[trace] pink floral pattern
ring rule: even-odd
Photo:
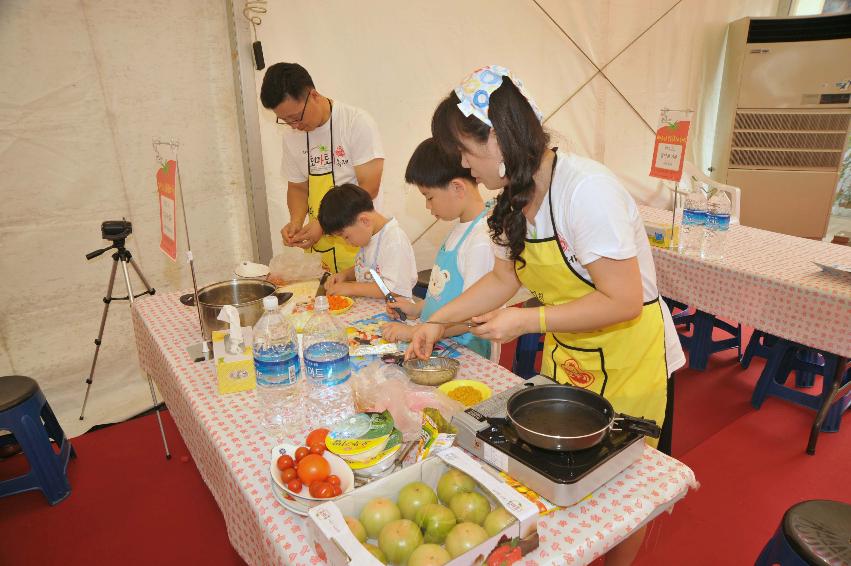
[[[660,293],[709,313],[800,343],[846,357],[851,357],[851,278],[829,274],[813,263],[851,265],[851,247],[810,240],[743,226],[731,226],[725,247],[725,258],[719,261],[681,255],[675,250],[652,247]],[[646,222],[671,223],[671,212],[640,205],[641,216]]]
[[[272,495],[268,472],[269,454],[274,442],[261,428],[253,391],[222,396],[218,394],[213,362],[193,363],[185,352],[186,346],[201,340],[197,312],[178,303],[179,292],[142,298],[134,302],[133,321],[141,367],[155,380],[203,478],[223,512],[231,544],[249,564],[284,564],[315,565],[321,563],[313,548],[303,519],[280,506]],[[641,524],[669,508],[697,484],[689,467],[646,446],[642,458],[578,504],[543,517],[539,521],[540,548],[523,560],[524,565],[555,564],[587,564],[603,554]],[[521,379],[501,367],[463,348],[459,378],[477,379],[500,392]],[[358,299],[350,312],[343,316],[350,322],[383,311],[383,304],[377,300]],[[307,433],[307,428],[291,439],[299,443]]]

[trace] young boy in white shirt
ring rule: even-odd
[[[369,270],[373,269],[379,274],[390,291],[394,295],[410,299],[417,280],[417,273],[413,250],[408,237],[394,218],[387,218],[375,210],[369,193],[355,184],[342,184],[329,190],[321,200],[318,216],[318,220],[324,233],[342,237],[351,246],[359,247],[354,266],[332,275],[326,280],[325,287],[328,294],[384,298],[384,294],[373,280]]]
[[[415,185],[426,200],[426,207],[438,220],[459,221],[446,238],[435,260],[425,300],[412,303],[400,301],[391,306],[403,310],[409,318],[419,317],[425,322],[442,306],[456,297],[493,269],[494,257],[486,222],[489,209],[480,195],[476,181],[467,169],[460,166],[460,159],[449,156],[440,148],[434,139],[429,138],[418,146],[409,160],[405,177],[407,183]],[[491,342],[474,336],[465,325],[448,327],[443,336],[450,337],[485,357],[491,357]],[[415,327],[395,322],[382,326],[382,336],[388,341],[409,341]],[[398,318],[392,308],[387,309],[391,317]]]

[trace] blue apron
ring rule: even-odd
[[[464,282],[458,267],[458,251],[473,229],[481,222],[490,208],[486,207],[471,223],[451,251],[446,249],[445,241],[437,254],[430,278],[429,285],[420,319],[426,322],[439,309],[460,295],[464,289]],[[469,332],[452,337],[452,339],[486,358],[490,358],[491,350],[491,341],[476,337]]]

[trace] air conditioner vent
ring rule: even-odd
[[[730,168],[752,168],[810,170],[835,170],[838,166],[842,155],[842,151],[809,151],[787,150],[743,149],[731,149]]]
[[[734,130],[805,131],[818,131],[839,132],[843,133],[847,131],[851,120],[851,114],[847,113],[781,113],[759,112],[737,112],[734,124]]]
[[[816,149],[841,151],[844,146],[846,137],[844,133],[805,133],[750,131],[734,131],[733,138],[733,148],[757,148],[780,149]]]

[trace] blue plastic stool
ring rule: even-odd
[[[70,442],[65,436],[53,412],[35,380],[24,376],[0,376],[0,428],[10,431],[20,446],[30,465],[30,471],[23,475],[0,482],[0,497],[37,489],[42,491],[50,505],[55,505],[68,496],[71,490],[66,474],[69,458],[76,455]],[[59,444],[59,454],[54,451],[51,439]]]
[[[826,403],[835,376],[838,359],[836,355],[824,352],[760,332],[760,336],[751,339],[752,343],[763,340],[763,344],[757,344],[752,350],[764,353],[767,361],[752,395],[751,405],[758,410],[768,396],[774,396],[817,411]],[[843,413],[851,404],[851,392],[835,401],[829,409],[821,428],[825,432],[835,432],[839,430]],[[819,395],[809,394],[792,388],[785,385],[792,371],[796,371],[796,382],[803,375],[821,375],[824,381],[822,391]],[[749,355],[747,351],[751,349],[750,343],[743,358],[743,365],[753,357],[753,352]],[[845,372],[841,386],[848,383],[851,373]]]
[[[803,566],[829,564],[851,564],[851,505],[835,501],[821,500],[812,500],[798,503],[786,511],[779,527],[762,551],[753,566]]]
[[[685,325],[687,331],[694,327],[691,337],[679,334],[680,344],[689,351],[689,368],[701,371],[706,369],[710,355],[717,352],[733,348],[737,348],[739,358],[742,358],[741,341],[741,325],[734,325],[719,319],[713,315],[696,309],[692,310],[687,305],[671,299],[664,298],[672,312],[673,321],[676,326]],[[713,331],[716,327],[731,336],[720,340],[713,340]],[[674,309],[679,309],[680,312],[674,313]]]
[[[421,299],[425,299],[427,292],[431,273],[431,269],[418,272],[418,280],[412,291],[413,295]]]
[[[758,356],[768,360],[777,344],[778,338],[772,335],[759,330],[754,330],[749,341],[741,360],[742,368],[748,368],[754,356]],[[806,368],[812,367],[806,364],[796,370],[795,384],[797,388],[813,387],[816,373]],[[800,347],[796,354],[801,361],[817,365],[825,365],[824,357],[812,349]]]

